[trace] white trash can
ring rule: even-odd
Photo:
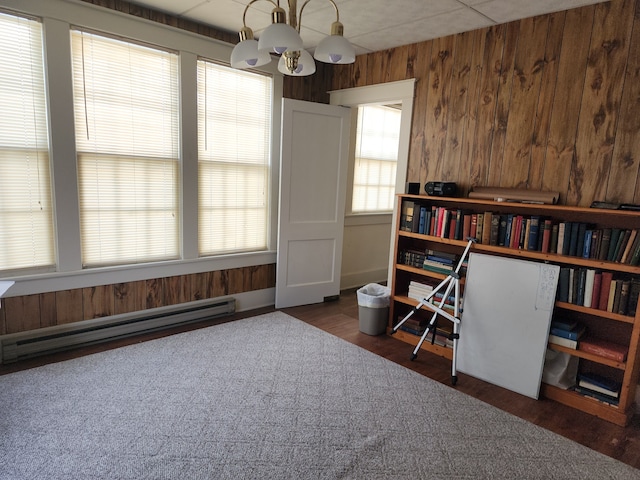
[[[377,284],[372,283],[364,286],[357,290],[357,295],[359,310],[359,330],[364,333],[370,335],[379,335],[385,332],[388,324],[390,293],[390,288]]]

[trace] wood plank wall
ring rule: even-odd
[[[239,268],[108,285],[5,298],[1,299],[0,318],[0,334],[7,334],[113,315],[204,299],[213,298],[275,287],[275,264]]]
[[[587,206],[595,200],[629,203],[640,203],[640,4],[639,0],[613,0],[605,3],[522,20],[357,57],[354,65],[329,66],[331,80],[323,90],[334,90],[416,78],[416,86],[407,181],[424,183],[430,180],[456,181],[465,194],[473,186],[494,186],[559,191],[561,204]],[[285,96],[304,100],[329,101],[314,90],[316,85],[295,78],[285,81]]]

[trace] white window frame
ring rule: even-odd
[[[19,13],[41,18],[45,29],[45,57],[49,107],[50,129],[58,269],[54,272],[40,274],[4,277],[0,273],[0,279],[15,280],[15,284],[4,296],[16,296],[212,271],[276,263],[277,202],[279,162],[272,161],[270,181],[270,210],[269,243],[267,251],[204,257],[198,256],[197,167],[197,90],[196,63],[198,56],[228,62],[233,46],[213,39],[82,2],[76,3],[63,0],[1,0],[2,6]],[[74,123],[71,68],[70,27],[75,26],[180,52],[181,87],[180,99],[182,191],[181,208],[182,214],[181,233],[183,241],[181,259],[139,264],[83,269],[80,252],[80,236],[75,139],[74,129],[68,127]],[[273,75],[273,90],[272,159],[280,159],[280,125],[283,78],[272,61],[259,70]],[[253,305],[273,303],[274,293],[271,289],[247,295]]]
[[[5,225],[0,224],[0,231],[3,259],[0,274],[6,275],[18,272],[30,272],[49,271],[56,268],[49,140],[46,98],[46,80],[44,70],[44,28],[39,18],[2,11],[2,23],[8,27],[9,38],[4,39],[9,57],[4,59],[10,64],[3,67],[9,83],[4,92],[3,106],[8,109],[2,120],[15,119],[16,123],[5,125],[0,135],[0,155],[5,159],[0,161],[0,201]],[[16,47],[15,37],[25,35],[25,45]]]

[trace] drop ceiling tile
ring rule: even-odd
[[[519,19],[526,18],[543,14],[548,13],[576,8],[583,6],[597,3],[601,3],[602,0],[539,0],[535,1],[527,0],[491,0],[473,7],[498,23],[504,23]]]
[[[443,13],[436,16],[418,20],[404,25],[400,28],[390,28],[353,37],[352,42],[370,51],[376,51],[386,49],[388,44],[403,45],[419,42],[454,34],[486,27],[494,24],[491,20],[468,8],[460,8],[459,10]]]
[[[344,36],[350,39],[366,34],[375,35],[391,27],[400,26],[414,21],[421,18],[425,18],[449,11],[459,9],[463,6],[456,0],[348,0],[339,5],[340,20],[344,26]],[[335,21],[335,15],[331,9],[324,8],[303,16],[301,25],[320,32],[327,32],[331,22]]]

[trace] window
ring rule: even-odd
[[[351,209],[353,213],[388,212],[393,211],[400,128],[401,110],[392,107],[379,105],[364,105],[358,107],[353,192]]]
[[[198,66],[198,146],[199,168],[199,255],[207,255],[236,252],[266,250],[269,219],[269,188],[271,137],[272,79],[267,76],[247,71],[240,71],[199,59]]]
[[[78,183],[80,202],[80,219],[83,266],[91,266],[135,263],[180,258],[179,177],[178,56],[174,53],[80,31],[72,31],[72,42],[75,123],[78,164]]]
[[[0,127],[0,270],[8,271],[38,267],[52,267],[55,263],[52,204],[48,133],[45,96],[42,27],[38,21],[0,13]]]

